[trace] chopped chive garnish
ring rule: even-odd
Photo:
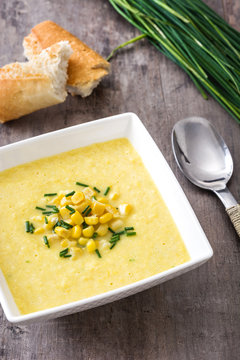
[[[55,206],[57,205],[46,205],[46,207],[55,209],[59,209]],[[45,209],[44,208],[44,210],[45,210]]]
[[[91,197],[95,200],[96,200],[98,199],[94,196]]]
[[[134,227],[125,227],[125,231],[132,230],[134,230]]]
[[[95,251],[99,258],[103,258],[102,257],[98,249],[95,250]]]
[[[30,225],[29,221],[26,221],[25,224],[25,229],[28,234],[30,231]]]
[[[92,210],[91,207],[86,211],[85,216],[88,216]]]
[[[62,257],[66,255],[67,254],[69,249],[67,248],[65,248],[65,249],[59,252],[59,256]]]
[[[110,190],[110,187],[108,186],[105,191],[104,194],[106,196]]]
[[[44,234],[43,239],[45,244],[49,249],[50,247],[47,236],[45,235]]]
[[[46,197],[51,196],[56,196],[58,194],[56,193],[47,193],[43,195]]]
[[[115,234],[115,230],[114,232],[109,226],[108,229],[111,233]]]
[[[92,188],[99,193],[100,193],[100,190],[98,188],[94,187]]]
[[[66,255],[63,255],[64,258],[68,258],[73,256],[70,254]]]
[[[34,225],[31,223],[30,222],[29,229],[30,229],[30,233],[32,233],[33,234],[35,229]]]
[[[127,231],[126,236],[132,236],[136,235],[136,232],[128,232]]]
[[[94,239],[98,236],[97,232],[93,232],[95,233],[92,235],[93,240]]]
[[[47,209],[37,206],[36,205],[35,209],[43,211],[45,211]]]
[[[68,229],[72,228],[74,226],[62,220],[60,221],[58,226]]]
[[[113,249],[116,244],[116,242],[114,243],[110,246],[110,250]]]
[[[83,215],[86,211],[87,211],[90,206],[89,204],[82,212]]]
[[[76,182],[76,185],[83,186],[84,187],[88,187],[89,185],[79,182]]]
[[[116,232],[114,233],[117,235],[121,235],[125,233],[125,231],[123,229],[122,231]]]
[[[88,226],[84,221],[82,224],[82,228],[84,229],[88,227]]]
[[[59,210],[57,211],[45,211],[41,213],[44,215],[51,215],[59,212]]]
[[[70,211],[70,215],[71,214],[75,213],[75,209],[71,207],[68,205],[66,205],[66,208]]]
[[[67,197],[71,196],[75,194],[75,191],[73,191],[69,193],[64,196]]]
[[[48,224],[48,220],[46,216],[45,217],[44,219],[46,224]]]

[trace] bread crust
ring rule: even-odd
[[[3,123],[10,120],[16,119],[22,116],[43,108],[61,103],[65,100],[67,93],[65,87],[67,79],[67,62],[71,52],[71,48],[67,42],[64,42],[56,44],[45,50],[38,56],[33,56],[31,61],[24,63],[15,63],[9,64],[0,69],[0,122]],[[63,68],[61,70],[62,74],[61,83],[58,88],[55,80],[60,76],[60,69],[61,63]],[[53,74],[50,72],[54,70]]]
[[[30,59],[34,55],[57,42],[67,40],[70,44],[73,52],[69,60],[68,73],[68,79],[67,83],[69,91],[73,94],[79,94],[84,97],[90,95],[94,87],[96,87],[102,78],[109,73],[110,65],[106,60],[76,37],[52,21],[47,20],[35,26],[29,35],[24,38],[23,45],[25,49],[25,55]]]

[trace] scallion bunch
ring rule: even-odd
[[[227,24],[224,20],[200,0],[109,0],[115,9],[127,20],[141,31],[142,35],[121,45],[119,48],[146,36],[155,47],[182,68],[190,77],[205,99],[207,99],[206,91],[213,96],[239,123],[240,121],[240,33]]]

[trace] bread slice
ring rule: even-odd
[[[73,52],[69,60],[67,88],[72,95],[79,95],[85,97],[91,94],[94,88],[98,85],[102,78],[109,73],[110,65],[107,61],[81,41],[76,37],[52,21],[44,21],[33,28],[28,36],[24,38],[23,45],[25,50],[24,51],[25,56],[30,59],[36,54],[40,53],[44,49],[52,45],[57,42],[65,40],[69,41],[72,48]]]
[[[67,95],[66,89],[67,73],[68,60],[72,52],[70,45],[67,41],[62,41],[44,50],[38,55],[34,55],[29,62],[21,63],[15,63],[9,64],[0,69],[0,122],[3,123],[10,120],[16,119],[39,109],[60,103],[64,101]]]

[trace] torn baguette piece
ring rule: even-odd
[[[57,42],[65,40],[69,41],[72,48],[73,52],[69,60],[67,88],[72,95],[80,95],[83,97],[89,96],[102,79],[104,77],[109,73],[110,65],[106,60],[80,40],[69,32],[55,23],[48,20],[37,25],[32,29],[30,34],[24,38],[23,44],[24,48],[24,53],[27,58],[30,59],[36,54],[40,53],[44,49],[52,45]]]
[[[29,62],[22,63],[18,62],[7,65],[0,69],[0,122],[3,123],[10,120],[16,119],[22,116],[43,108],[64,102],[67,95],[66,89],[68,60],[72,52],[71,47],[67,41],[62,41],[44,50],[38,55],[33,56]]]

